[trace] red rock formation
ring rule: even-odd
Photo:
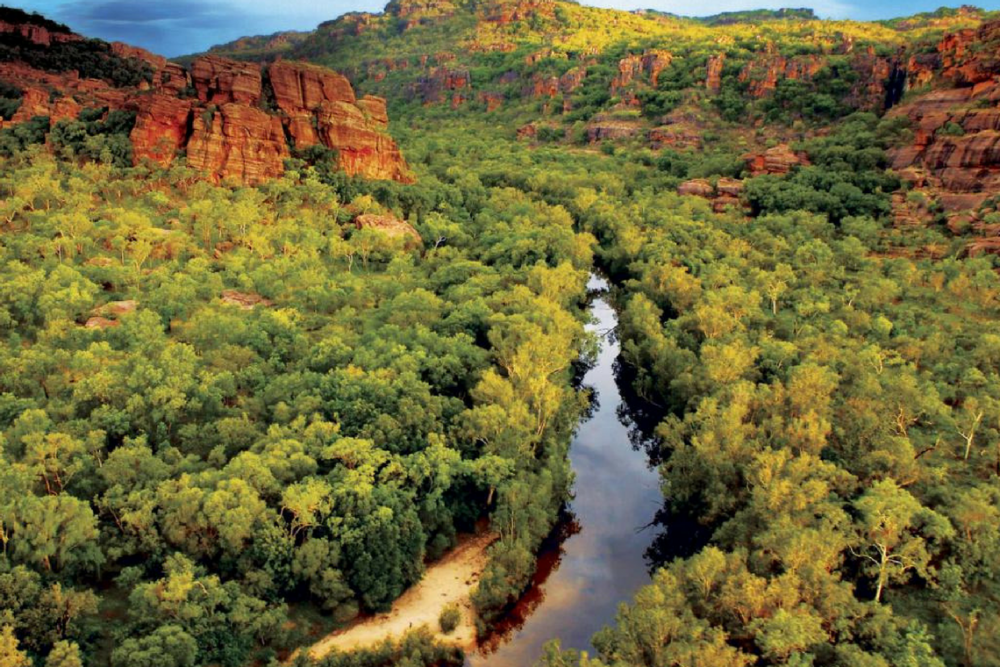
[[[643,54],[642,61],[642,65],[643,71],[649,74],[651,83],[654,88],[657,86],[659,74],[671,64],[673,57],[669,52],[661,50],[650,50]]]
[[[786,174],[794,167],[806,163],[805,158],[795,153],[785,143],[768,149],[760,154],[753,154],[746,156],[748,166],[752,176],[769,175],[781,175]]]
[[[716,189],[719,195],[739,198],[742,194],[744,189],[744,184],[741,180],[726,178],[720,178],[716,185]]]
[[[353,89],[347,79],[331,70],[303,63],[280,61],[270,66],[269,75],[277,104],[284,117],[286,126],[297,147],[302,148],[320,143],[339,152],[339,166],[349,174],[381,179],[411,180],[407,167],[397,146],[390,136],[385,133],[388,123],[385,99],[369,96],[357,100]]]
[[[273,305],[272,301],[256,293],[250,293],[240,292],[236,290],[223,290],[221,294],[221,300],[224,304],[238,307],[244,310],[251,310],[258,306],[269,307]]]
[[[560,92],[560,81],[558,77],[552,76],[546,76],[536,73],[533,76],[529,84],[521,94],[525,97],[530,97],[534,98],[545,97],[553,98]]]
[[[846,102],[850,107],[858,109],[881,109],[885,108],[887,94],[886,85],[899,65],[895,60],[877,56],[870,46],[866,53],[856,55],[852,61],[852,67],[858,74],[858,79],[854,84]]]
[[[171,95],[178,95],[184,91],[188,90],[192,85],[190,74],[179,64],[167,62],[165,66],[154,74],[154,87],[159,91]]]
[[[367,95],[356,102],[357,106],[366,114],[368,121],[381,128],[387,128],[389,120],[386,107],[386,99],[375,96]]]
[[[497,110],[502,106],[504,99],[504,94],[492,92],[484,92],[479,94],[478,100],[485,104],[487,112],[491,112]]]
[[[964,30],[945,36],[938,46],[945,78],[961,86],[973,86],[980,83],[993,81],[1000,69],[1000,19],[984,23],[977,29]]]
[[[262,87],[262,79],[260,69],[257,65],[215,56],[204,56],[193,60],[191,68],[191,77],[199,100],[206,103],[223,104],[233,102],[256,106],[261,99]]]
[[[581,85],[586,75],[586,67],[576,67],[564,73],[559,79],[559,90],[564,93],[572,93]]]
[[[131,134],[136,164],[147,159],[166,167],[181,150],[186,153],[189,166],[206,173],[213,181],[230,180],[252,185],[281,174],[290,153],[283,124],[299,147],[321,143],[337,151],[341,167],[350,175],[410,181],[411,177],[397,145],[385,131],[388,124],[385,100],[367,95],[358,101],[348,80],[336,72],[304,63],[276,62],[267,70],[279,115],[262,110],[263,78],[259,66],[215,56],[200,57],[193,62],[190,75],[184,68],[146,51],[117,42],[109,48],[118,57],[140,59],[154,68],[152,92],[147,83],[135,88],[116,88],[105,80],[81,79],[75,71],[54,73],[39,71],[19,62],[0,62],[0,78],[17,82],[23,93],[23,101],[15,117],[4,121],[4,125],[26,121],[35,116],[49,116],[53,121],[77,117],[83,107],[135,110],[136,122]],[[0,24],[0,31],[15,31],[44,45],[80,37]],[[449,72],[443,84],[450,89],[468,88],[468,72]]]
[[[748,94],[755,98],[762,98],[770,95],[775,91],[778,81],[783,78],[795,80],[810,80],[825,66],[824,58],[815,55],[794,57],[789,59],[780,55],[768,53],[754,59],[743,68],[739,75],[739,80],[748,84]]]
[[[617,74],[611,84],[611,95],[619,95],[621,90],[630,84],[640,73],[649,74],[652,85],[656,86],[659,74],[664,69],[672,62],[672,55],[668,52],[660,50],[650,50],[641,55],[629,55],[619,61]]]
[[[164,166],[170,165],[176,153],[186,144],[192,102],[174,97],[158,93],[137,98],[132,105],[137,113],[135,125],[130,135],[135,163],[139,164],[144,160],[150,160]]]
[[[454,10],[454,6],[452,3],[440,0],[394,0],[386,6],[386,12],[403,18],[417,14],[432,13],[444,10]]]
[[[977,30],[965,30],[946,36],[938,45],[942,79],[958,87],[934,91],[918,97],[895,109],[889,114],[908,117],[915,138],[910,145],[893,149],[889,154],[894,168],[907,174],[914,174],[928,185],[946,212],[977,207],[990,195],[1000,191],[1000,43],[1000,21],[984,24]]]
[[[408,182],[412,180],[398,147],[392,138],[383,132],[377,124],[368,122],[362,109],[346,102],[326,102],[320,108],[317,114],[319,138],[323,144],[338,151],[339,157],[339,166],[349,174],[375,179],[388,179]]]
[[[236,103],[228,103],[221,106],[217,112],[207,110],[195,113],[192,125],[192,134],[187,145],[187,159],[190,166],[208,174],[216,181],[234,180],[246,184],[256,184],[281,175],[289,153],[280,119],[256,108]]]
[[[724,54],[710,56],[707,63],[706,89],[711,93],[716,94],[721,91],[721,79],[726,57]]]
[[[112,42],[110,45],[112,53],[122,58],[133,58],[145,62],[151,66],[156,70],[164,69],[167,64],[166,58],[152,53],[145,49],[139,47],[135,47],[121,42]]]
[[[931,54],[920,54],[912,55],[907,62],[906,68],[907,74],[907,80],[906,85],[907,89],[923,88],[931,84],[940,68],[940,57],[938,53]]]
[[[0,34],[7,33],[14,33],[19,34],[24,38],[33,43],[40,46],[50,46],[54,43],[77,41],[84,39],[83,37],[71,33],[55,32],[51,32],[46,28],[42,26],[31,24],[11,24],[0,20]]]
[[[670,148],[677,150],[699,150],[702,145],[701,133],[697,130],[676,125],[666,125],[650,130],[648,137],[653,149]]]
[[[712,198],[715,194],[715,189],[706,179],[696,179],[683,182],[677,189],[678,194],[684,196],[695,196],[705,198]]]
[[[608,140],[616,140],[630,138],[638,135],[642,129],[639,123],[632,121],[626,121],[609,119],[598,116],[588,125],[587,130],[588,141],[592,143]]]
[[[516,135],[519,140],[534,140],[537,136],[538,128],[536,124],[532,123],[529,123],[517,129]]]
[[[618,72],[611,82],[611,92],[612,96],[618,95],[624,87],[630,84],[642,69],[642,60],[640,56],[636,55],[629,55],[619,61],[618,66]]]
[[[23,86],[21,104],[15,113],[9,120],[11,124],[25,122],[36,116],[49,116],[52,121],[56,122],[55,104],[51,101],[49,91],[44,88],[33,86]],[[74,104],[76,113],[65,107],[73,99],[64,97],[60,101],[65,100],[62,113],[58,119],[67,118],[75,118],[80,109],[79,105]]]
[[[339,101],[355,103],[355,94],[349,81],[341,75],[325,68],[300,62],[278,61],[269,67],[268,72],[278,108],[289,114],[305,111],[314,111],[324,102]]]
[[[102,317],[96,316],[88,319],[84,325],[85,328],[90,329],[105,329],[119,326],[120,324],[118,321],[109,319]]]
[[[714,212],[721,213],[731,208],[743,208],[743,203],[740,198],[743,191],[743,181],[723,178],[713,187],[711,183],[704,179],[695,179],[684,182],[678,188],[678,194],[684,196],[694,196],[711,200]]]
[[[416,92],[424,104],[434,104],[443,102],[445,98],[445,91],[463,90],[471,87],[471,76],[467,70],[452,70],[445,67],[438,67],[431,70],[427,76],[421,78],[416,84]]]

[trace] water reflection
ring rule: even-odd
[[[565,554],[564,547],[566,540],[579,533],[581,528],[575,516],[567,511],[560,519],[555,529],[542,545],[537,558],[536,569],[529,588],[499,624],[494,627],[488,637],[480,643],[480,652],[485,655],[494,653],[524,628],[526,622],[546,598],[546,583],[550,577],[559,567]]]
[[[486,642],[481,652],[468,656],[468,665],[496,667],[530,666],[541,656],[543,643],[558,637],[564,647],[592,651],[589,640],[596,631],[613,620],[617,607],[648,581],[645,555],[655,539],[650,523],[662,506],[658,473],[643,451],[633,448],[628,427],[618,419],[622,398],[616,380],[615,363],[619,355],[619,345],[613,334],[617,321],[615,312],[600,292],[608,286],[598,279],[589,286],[598,292],[590,308],[595,321],[588,328],[601,336],[601,348],[592,366],[584,373],[583,384],[595,392],[589,418],[580,425],[569,453],[575,474],[574,497],[568,508],[570,515],[544,551],[532,586],[503,627]]]

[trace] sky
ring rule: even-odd
[[[124,41],[170,57],[204,51],[211,46],[244,36],[266,34],[287,30],[310,30],[320,23],[351,11],[379,12],[386,0],[1,0],[0,3],[38,12],[66,24],[79,33],[112,41]],[[691,16],[702,16],[728,11],[763,8],[812,7],[823,18],[882,19],[933,10],[942,5],[957,6],[965,3],[940,0],[585,0],[583,4],[629,10],[647,8]],[[1000,9],[1000,0],[982,0],[970,3],[988,9]]]

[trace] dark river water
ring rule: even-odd
[[[543,643],[559,637],[563,648],[586,650],[593,654],[589,640],[596,631],[613,621],[619,603],[629,600],[635,591],[650,580],[645,556],[657,532],[649,527],[663,505],[658,475],[643,449],[631,446],[628,427],[619,420],[623,400],[616,383],[615,364],[620,347],[612,334],[618,319],[610,304],[598,293],[592,301],[591,312],[597,322],[588,328],[601,334],[601,349],[596,364],[585,375],[583,384],[593,389],[597,406],[589,419],[580,425],[569,452],[575,475],[574,497],[561,527],[541,552],[534,583],[505,624],[477,653],[468,655],[467,664],[476,667],[530,667],[541,654]],[[607,284],[601,279],[591,278],[590,290],[604,290]]]

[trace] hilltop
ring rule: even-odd
[[[254,52],[254,58],[299,58],[342,70],[359,89],[386,98],[393,115],[447,122],[471,117],[507,127],[509,134],[536,145],[652,151],[652,157],[683,178],[736,177],[758,173],[784,174],[801,162],[793,147],[797,142],[829,132],[840,120],[858,111],[886,114],[920,130],[900,135],[891,162],[915,193],[895,198],[897,219],[903,224],[920,224],[941,211],[966,227],[987,215],[976,211],[990,202],[996,164],[991,136],[997,124],[995,51],[997,14],[968,6],[875,23],[820,20],[810,11],[793,9],[727,13],[698,20],[649,11],[629,12],[594,8],[557,0],[508,0],[485,2],[458,0],[392,0],[381,14],[353,13],[325,23],[290,47],[271,52]],[[711,197],[723,208],[740,196],[740,185],[716,186],[697,181],[682,185],[682,191]],[[684,167],[695,154],[715,163],[714,172]]]

